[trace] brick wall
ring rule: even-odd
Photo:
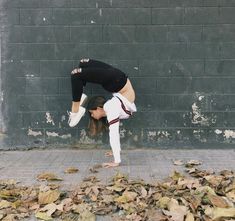
[[[77,66],[81,58],[92,58],[104,61],[118,67],[129,75],[137,94],[136,102],[138,111],[133,118],[123,122],[120,131],[123,145],[130,146],[152,146],[156,147],[191,146],[224,147],[234,143],[235,133],[235,86],[235,15],[235,1],[228,0],[78,0],[2,0],[0,4],[1,44],[1,68],[0,135],[1,149],[10,148],[48,146],[75,146],[108,144],[107,136],[103,136],[93,139],[87,136],[86,127],[88,120],[86,116],[77,128],[69,128],[67,124],[67,111],[70,110],[71,100],[70,71]],[[85,90],[88,95],[101,94],[107,95],[102,88],[89,84]]]

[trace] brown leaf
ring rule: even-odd
[[[194,221],[194,215],[190,212],[188,212],[186,216],[185,221]]]
[[[175,165],[179,165],[179,166],[184,164],[185,163],[181,160],[174,160],[173,163]]]
[[[15,214],[6,214],[8,215],[1,220],[4,221],[16,221],[17,219],[17,215]]]
[[[231,191],[226,194],[227,197],[233,201],[234,204],[235,202],[235,189]]]
[[[197,187],[201,186],[198,179],[181,178],[180,178],[179,177],[178,184],[180,186],[185,186],[190,189],[195,188],[199,188]]]
[[[2,209],[7,208],[12,206],[12,203],[5,200],[1,200],[0,203],[0,209]]]
[[[141,197],[143,198],[147,197],[148,193],[146,189],[142,186],[141,187]]]
[[[39,212],[45,212],[48,217],[52,217],[50,216],[56,211],[57,207],[58,206],[54,203],[51,203],[47,205],[40,209]]]
[[[42,181],[46,180],[51,181],[60,181],[64,180],[58,177],[58,176],[53,173],[48,172],[44,172],[46,173],[39,174],[37,177],[38,180]]]
[[[207,196],[211,203],[214,207],[226,208],[229,207],[228,203],[221,197],[216,195],[208,194]]]
[[[37,212],[35,215],[36,218],[43,220],[50,221],[48,220],[53,220],[53,218],[52,217],[47,215],[47,213],[43,212]]]
[[[173,171],[173,172],[170,176],[173,180],[178,181],[179,178],[183,178],[184,176],[180,173],[176,171]]]
[[[71,174],[72,173],[76,173],[80,170],[79,169],[74,167],[70,167],[68,168],[63,172],[66,173]]]
[[[112,186],[109,186],[105,188],[112,191],[121,192],[126,188],[124,186],[116,185]]]
[[[119,203],[127,203],[133,201],[134,201],[135,197],[136,199],[137,193],[128,191],[125,191],[122,195],[122,196],[115,198],[115,201]]]
[[[170,198],[168,197],[161,197],[157,203],[158,206],[162,209],[166,209],[168,205],[169,201],[170,203]]]
[[[163,221],[168,220],[168,217],[164,215],[161,211],[153,209],[149,210],[147,210],[146,214],[148,218],[148,220],[153,221]]]
[[[38,196],[38,202],[40,205],[43,204],[49,204],[54,202],[59,198],[60,194],[61,193],[57,190],[50,190],[46,192],[40,192]]]
[[[169,211],[165,210],[163,210],[164,214],[171,217],[172,220],[177,221],[184,221],[184,217],[187,213],[188,211],[187,207],[179,205],[177,200],[176,200],[172,198],[171,198],[167,206]]]
[[[235,208],[220,208],[216,207],[216,208],[207,207],[205,211],[205,214],[210,217],[211,217],[213,221],[214,220],[219,219],[223,217],[229,217],[234,218],[235,216]]]
[[[196,165],[197,167],[197,165],[201,165],[202,163],[200,161],[196,160],[190,160],[186,162],[185,166],[188,167],[192,167]]]

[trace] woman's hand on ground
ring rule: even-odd
[[[103,163],[102,166],[102,167],[107,168],[118,167],[119,165],[119,163],[111,162],[107,163]]]

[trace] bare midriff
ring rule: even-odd
[[[125,97],[129,101],[132,103],[134,103],[135,99],[135,92],[129,79],[127,79],[127,84],[126,82],[125,86],[118,92]]]

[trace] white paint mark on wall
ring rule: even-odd
[[[46,135],[49,137],[59,137],[59,134],[55,132],[50,132],[46,131]]]
[[[4,92],[1,92],[0,95],[0,101],[3,102],[4,98]]]
[[[30,127],[28,130],[28,135],[31,136],[38,136],[42,135],[42,132],[40,131],[33,131]]]
[[[235,131],[231,130],[225,130],[224,132],[224,136],[226,139],[231,138],[235,138]]]
[[[59,137],[63,139],[66,139],[71,138],[71,134],[65,134],[60,136],[58,133],[54,132],[52,132],[46,131],[46,135],[49,137]]]
[[[224,132],[222,130],[216,129],[215,132],[217,134],[222,134]]]
[[[208,118],[207,118],[202,114],[200,109],[195,102],[194,104],[193,102],[192,108],[192,112],[193,116],[192,123],[194,124],[209,125],[209,121]]]
[[[67,139],[72,137],[71,134],[65,134],[59,137],[62,137],[60,138]]]
[[[47,18],[43,17],[43,21],[46,21],[46,19]]]
[[[120,138],[124,138],[125,137],[126,129],[122,128],[121,130],[120,128]]]
[[[46,117],[47,123],[51,123],[52,125],[56,125],[55,124],[49,112],[46,112]]]
[[[135,70],[139,70],[139,68],[138,67],[134,67]]]
[[[150,140],[154,140],[156,138],[157,132],[155,131],[148,131],[147,135],[147,139]]]
[[[96,1],[96,8],[98,8],[98,3]]]
[[[28,78],[33,78],[35,76],[32,74],[25,74],[25,77]]]
[[[95,21],[91,20],[91,24],[97,23]]]
[[[84,129],[82,129],[80,134],[80,138],[79,142],[83,143],[84,144],[96,144],[97,142],[93,139],[89,138],[86,133],[86,130]]]
[[[199,96],[198,99],[199,101],[203,101],[201,100],[205,97],[203,96]]]
[[[61,122],[65,121],[66,120],[66,116],[64,115],[62,115],[61,118]]]
[[[167,131],[158,131],[157,135],[163,137],[167,137],[167,139],[170,135],[171,134]]]
[[[102,9],[99,9],[99,15],[102,16]]]

